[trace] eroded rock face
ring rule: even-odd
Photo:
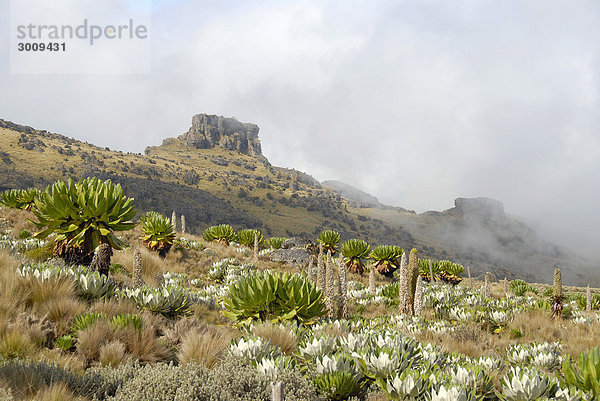
[[[187,133],[183,134],[180,138],[188,147],[199,149],[207,149],[218,147],[257,157],[262,155],[261,145],[258,136],[259,127],[256,124],[240,122],[234,118],[228,118],[221,116],[202,114],[198,114],[192,117],[192,125]]]
[[[288,263],[294,265],[302,265],[308,264],[312,256],[308,250],[303,248],[292,248],[288,249],[279,249],[274,252],[270,255],[270,259],[275,262],[284,263]]]

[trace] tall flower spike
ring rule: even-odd
[[[258,234],[256,231],[254,235],[253,258],[255,262],[258,261],[259,252],[259,248],[258,243],[259,243],[258,238]]]
[[[375,294],[376,292],[375,273],[376,267],[373,265],[370,266],[369,279],[369,293],[371,294]]]
[[[406,251],[401,255],[400,272],[399,295],[399,313],[404,314],[408,313],[407,302],[408,298],[409,286],[408,263]]]
[[[308,265],[308,272],[307,272],[309,280],[313,282],[313,284],[316,280],[316,273],[314,268],[315,262],[314,264],[314,259],[312,256]]]
[[[338,311],[338,317],[342,319],[348,319],[349,315],[348,311],[347,298],[347,281],[346,272],[347,267],[340,252],[339,259],[339,263],[338,268],[339,272],[340,292]]]
[[[408,312],[410,315],[414,315],[414,306],[415,294],[417,279],[419,275],[418,264],[418,254],[417,249],[413,248],[409,255],[409,281],[408,304]]]
[[[328,316],[331,318],[335,318],[334,291],[334,272],[331,254],[330,250],[327,251],[326,268],[326,292],[327,296],[326,303],[328,311]]]
[[[562,306],[563,298],[562,279],[561,272],[560,268],[556,268],[554,273],[553,296],[553,306],[552,304],[553,317],[562,317]]]
[[[144,285],[142,274],[142,257],[141,252],[139,248],[135,248],[133,255],[133,278],[135,287],[140,287]]]
[[[186,222],[185,217],[182,213],[181,218],[181,234],[185,234],[186,232]]]
[[[325,280],[326,282],[326,274],[323,261],[323,248],[322,244],[319,244],[319,252],[317,262],[317,287],[319,287],[323,292],[325,296],[326,285]]]
[[[423,281],[421,276],[419,275],[417,279],[415,294],[414,308],[414,312],[415,316],[420,316],[421,314],[423,302]]]
[[[490,296],[490,273],[488,272],[486,272],[484,278],[484,287],[483,294],[482,294],[484,298],[489,298]]]
[[[177,227],[176,214],[174,210],[172,213],[171,220],[171,222],[173,226],[173,230],[176,232],[177,231]]]
[[[591,311],[591,290],[589,284],[588,285],[586,291],[586,309],[587,311]]]
[[[504,286],[504,295],[506,299],[508,296],[508,282],[506,277],[505,277],[503,282]]]

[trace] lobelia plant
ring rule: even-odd
[[[94,250],[102,243],[108,243],[112,248],[121,249],[124,244],[114,235],[114,231],[123,231],[132,229],[136,224],[130,221],[137,214],[132,198],[126,197],[120,185],[112,183],[110,180],[102,181],[95,177],[83,179],[77,183],[69,178],[68,182],[58,181],[44,191],[35,201],[33,212],[38,221],[33,223],[43,230],[35,236],[39,239],[46,239],[51,233],[56,233],[54,255],[63,258],[67,264],[82,264],[86,265],[91,262]]]
[[[322,291],[317,289],[314,284],[303,275],[264,271],[255,273],[241,278],[229,286],[228,295],[223,301],[225,309],[222,314],[241,325],[248,325],[255,321],[270,321],[274,323],[290,320],[306,325],[313,323],[315,319],[325,315],[326,311]]]
[[[175,233],[172,222],[165,216],[156,213],[151,215],[147,215],[142,221],[142,230],[143,234],[140,238],[144,243],[147,248],[158,253],[162,257],[164,258],[171,248],[175,239]]]
[[[365,267],[361,259],[362,258],[366,258],[369,254],[370,247],[366,241],[358,239],[350,239],[342,244],[341,248],[341,252],[345,260],[347,266],[350,272],[356,273],[361,275],[365,272]]]
[[[587,392],[591,392],[596,397],[600,396],[600,347],[595,347],[586,354],[585,352],[581,352],[577,359],[577,366],[575,367],[571,364],[571,359],[568,355],[563,361],[562,368],[564,374],[565,380],[568,385]]]
[[[41,192],[39,189],[33,188],[29,188],[27,189],[15,189],[7,190],[0,194],[0,204],[5,206],[11,208],[28,211],[32,210],[35,204],[35,200],[40,196]]]
[[[275,250],[280,249],[283,243],[286,239],[287,238],[279,237],[272,237],[264,240],[264,245],[267,247]]]

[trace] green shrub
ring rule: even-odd
[[[538,294],[538,292],[536,288],[530,285],[523,280],[518,279],[510,282],[509,286],[509,290],[515,295],[518,296],[522,296],[526,293],[528,292],[532,292],[536,294]]]
[[[32,234],[27,230],[21,230],[18,235],[19,240],[20,239],[23,239],[30,238]]]
[[[107,398],[111,401],[144,401],[148,400],[159,401],[171,401],[175,400],[179,401],[199,399],[189,393],[190,383],[205,383],[207,379],[207,369],[193,364],[189,364],[180,367],[170,364],[159,363],[153,366],[149,365],[137,367],[132,378],[123,383],[122,387],[116,389],[115,397]]]
[[[90,256],[100,243],[108,243],[112,248],[121,249],[123,243],[114,235],[114,231],[123,231],[132,229],[135,225],[131,220],[136,213],[132,198],[127,198],[119,184],[114,184],[109,180],[103,182],[97,178],[87,178],[77,182],[70,179],[67,183],[58,181],[44,191],[35,202],[34,214],[38,221],[33,223],[43,230],[35,236],[41,239],[48,237],[51,233],[56,233],[56,240],[55,254],[63,258],[69,263],[75,263],[83,259],[91,261]]]
[[[212,226],[204,230],[203,235],[203,239],[209,242],[219,242],[225,245],[229,245],[229,243],[235,239],[235,233],[234,228],[227,224],[220,224],[222,225]]]
[[[237,232],[236,241],[242,245],[252,248],[254,247],[255,235],[258,237],[258,241],[259,245],[263,240],[263,235],[259,230],[251,229],[243,229]]]
[[[24,256],[34,261],[39,262],[44,262],[50,259],[54,256],[53,251],[54,253],[55,242],[49,239],[43,246],[25,251]]]
[[[293,320],[299,323],[310,324],[317,318],[322,316],[326,313],[321,290],[317,289],[313,282],[309,280],[304,275],[265,271],[257,272],[242,278],[229,287],[228,297],[224,301],[225,310],[223,314],[232,320],[241,324],[249,324],[255,321],[268,321],[277,322],[289,320]]]

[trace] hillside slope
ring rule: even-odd
[[[188,229],[197,234],[211,224],[230,223],[237,228],[248,227],[260,228],[269,235],[313,237],[325,228],[337,229],[345,239],[356,237],[366,239],[372,244],[397,244],[406,249],[417,247],[422,257],[448,258],[470,266],[474,276],[490,270],[499,278],[525,278],[530,281],[549,282],[556,264],[564,269],[565,282],[575,284],[600,283],[600,276],[591,269],[588,263],[557,247],[538,238],[534,231],[505,214],[499,202],[476,200],[457,200],[456,207],[444,212],[430,212],[419,215],[401,208],[382,205],[373,197],[363,192],[353,192],[350,185],[328,181],[322,185],[312,177],[296,170],[272,166],[262,154],[257,125],[217,116],[200,114],[193,117],[189,131],[175,138],[166,138],[160,146],[148,147],[144,155],[102,148],[60,135],[0,120],[0,189],[35,186],[42,187],[58,179],[76,178],[94,175],[121,183],[128,195],[135,197],[139,211],[157,210],[170,216],[172,210],[185,215]]]

